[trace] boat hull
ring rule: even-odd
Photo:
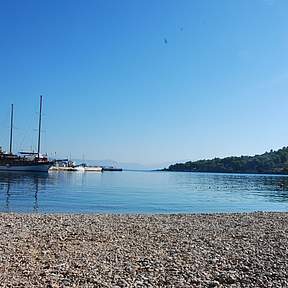
[[[105,167],[104,166],[103,171],[116,172],[120,172],[124,170],[121,168]]]
[[[84,172],[102,172],[103,168],[102,170],[102,167],[84,167]]]
[[[11,171],[16,171],[35,172],[48,172],[48,170],[52,165],[53,164],[39,163],[34,163],[36,164],[22,165],[4,165],[0,165],[0,171],[6,171],[4,172]]]
[[[62,167],[52,166],[50,169],[50,171],[65,172],[71,172],[69,171],[78,172],[101,172],[103,171],[102,167],[93,167],[89,166],[83,167],[85,166],[68,167]]]

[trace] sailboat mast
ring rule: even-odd
[[[40,97],[40,105],[39,118],[39,122],[38,137],[38,160],[40,157],[40,153],[41,137],[41,130],[42,114],[42,94]]]
[[[12,150],[13,134],[13,121],[14,107],[12,103],[11,105],[11,116],[10,131],[10,146],[9,150],[10,154],[12,154]]]

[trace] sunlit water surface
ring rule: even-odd
[[[81,213],[188,213],[213,212],[276,211],[288,211],[288,176],[261,175],[191,173],[153,172],[124,172],[84,173],[59,173],[55,172],[43,174],[0,173],[0,211],[5,212],[58,212]]]

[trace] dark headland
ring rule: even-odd
[[[193,162],[191,161],[184,163],[178,163],[170,166],[166,169],[162,169],[165,171],[186,172],[203,172],[226,173],[250,173],[273,174],[288,174],[288,147],[284,147],[276,151],[272,150],[261,155],[249,156],[219,158],[215,158],[210,160],[201,160]]]

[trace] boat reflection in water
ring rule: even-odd
[[[46,186],[49,175],[48,173],[44,173],[18,172],[0,172],[0,210],[7,212],[15,211],[16,210],[20,212],[25,212],[29,211],[34,212],[38,212],[39,208],[38,195],[42,188]],[[18,210],[22,205],[23,209]]]

